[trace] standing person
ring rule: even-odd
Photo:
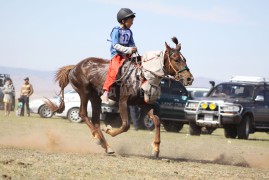
[[[130,118],[133,123],[134,129],[137,130],[139,129],[139,122],[138,124],[139,116],[139,108],[137,106],[133,105],[129,105],[128,107],[129,111],[129,120]]]
[[[119,69],[122,65],[126,58],[130,57],[133,53],[137,52],[137,48],[135,47],[135,43],[133,38],[133,34],[130,28],[133,24],[134,19],[136,14],[129,9],[127,8],[121,8],[117,14],[117,19],[120,25],[121,26],[114,27],[110,35],[111,37],[111,48],[110,46],[111,58],[110,65],[108,71],[103,87],[104,92],[102,96],[101,97],[103,103],[109,103],[108,98],[108,94],[113,83],[115,82],[117,74]]]
[[[21,97],[23,100],[23,104],[21,114],[21,116],[24,116],[24,110],[25,106],[26,106],[28,117],[30,116],[29,100],[29,98],[33,93],[33,88],[31,84],[29,82],[29,78],[27,77],[23,80],[26,82],[22,85],[20,93]]]
[[[5,116],[9,116],[11,108],[13,101],[13,99],[15,91],[14,87],[12,83],[11,79],[7,78],[4,86],[2,91],[4,95],[3,99],[4,105]]]

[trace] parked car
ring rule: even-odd
[[[181,83],[170,78],[165,78],[160,82],[161,90],[161,95],[157,101],[154,105],[154,114],[158,115],[166,131],[173,132],[178,132],[182,129],[184,124],[189,123],[185,119],[184,110],[184,106],[188,99],[188,91]],[[104,120],[106,124],[110,124],[119,125],[119,122],[122,122],[120,117],[117,103],[112,104],[102,104],[102,113],[106,115],[108,118],[105,117]],[[141,128],[151,129],[150,130],[154,129],[154,123],[142,110],[138,122]]]
[[[66,118],[70,120],[72,122],[78,123],[82,121],[82,120],[79,116],[80,98],[78,94],[75,90],[73,90],[66,92],[64,95],[65,106],[65,110],[61,113],[56,113],[55,116]],[[50,118],[54,115],[50,109],[46,106],[43,100],[44,99],[37,99],[30,101],[29,105],[32,112],[35,113],[39,114],[41,117],[46,118]],[[60,100],[58,96],[55,97],[50,99],[53,103],[58,104],[60,103]],[[92,111],[91,107],[91,103],[88,103],[88,113],[89,117],[91,117]]]
[[[260,77],[254,77],[236,76],[231,78],[229,82],[221,83],[211,89],[207,96],[197,100],[188,100],[185,109],[186,118],[189,122],[189,131],[191,135],[200,135],[201,131],[201,127],[206,127],[223,128],[225,137],[230,138],[248,139],[250,133],[261,132],[269,132],[269,83],[268,79]]]
[[[33,99],[35,100],[30,100],[29,105],[31,113],[39,114],[42,118],[51,118],[53,115],[52,111],[46,106],[43,100],[44,99]],[[56,98],[51,98],[50,100],[54,103],[58,103],[58,99]]]

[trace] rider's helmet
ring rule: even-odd
[[[131,10],[127,8],[121,8],[117,14],[117,19],[119,23],[122,23],[122,19],[123,20],[130,17],[135,17],[135,13]]]

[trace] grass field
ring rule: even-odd
[[[167,133],[162,127],[161,132],[161,150],[159,159],[152,159],[150,155],[151,151],[151,143],[154,137],[154,131],[135,131],[133,127],[127,132],[113,138],[105,134],[110,145],[115,150],[116,154],[111,156],[107,156],[102,148],[95,144],[88,128],[85,124],[74,124],[65,119],[58,118],[44,119],[35,114],[30,117],[16,117],[14,112],[8,117],[4,116],[4,112],[0,110],[0,179],[269,179],[269,134],[263,133],[259,133],[251,134],[249,140],[228,139],[224,137],[222,129],[218,129],[211,135],[202,135],[198,137],[188,135],[188,127],[186,124],[180,133]]]

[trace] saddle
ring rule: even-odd
[[[117,99],[119,98],[119,93],[124,93],[138,95],[143,96],[145,102],[150,104],[156,101],[160,95],[161,91],[160,90],[160,80],[164,77],[163,64],[163,56],[162,51],[154,51],[144,54],[146,55],[133,57],[126,59],[122,66],[119,70],[116,81],[112,87],[109,94]]]

